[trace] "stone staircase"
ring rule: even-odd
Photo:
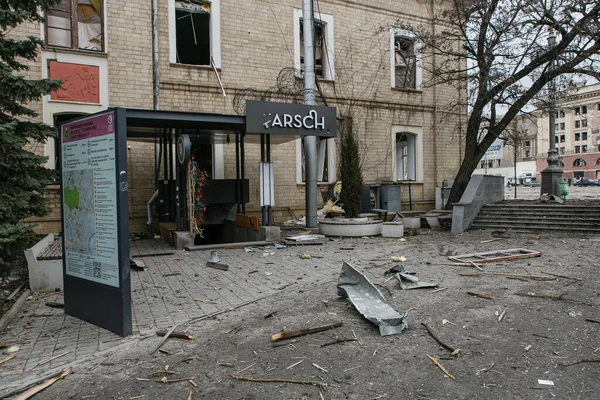
[[[472,225],[470,229],[508,229],[547,230],[554,231],[577,232],[600,233],[600,205],[536,204],[503,202],[484,205]]]

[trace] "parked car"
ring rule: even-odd
[[[573,183],[574,186],[586,186],[584,187],[591,186],[600,186],[600,184],[598,181],[598,180],[583,178],[581,178]]]
[[[534,180],[531,181],[526,184],[526,186],[533,187],[541,187],[541,182]]]

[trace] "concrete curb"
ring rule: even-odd
[[[9,323],[16,314],[20,311],[24,304],[27,298],[31,295],[31,291],[27,288],[25,291],[13,305],[10,309],[0,320],[0,332],[5,330]]]

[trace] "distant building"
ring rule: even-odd
[[[561,94],[558,99],[555,129],[555,141],[561,161],[561,166],[564,172],[562,177],[569,181],[582,177],[593,179],[600,179],[600,84],[588,85]],[[537,172],[539,177],[539,172],[546,168],[547,164],[546,159],[549,146],[549,122],[548,113],[539,112],[537,121],[539,134],[537,142],[538,150],[536,157]]]

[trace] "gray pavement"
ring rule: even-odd
[[[275,250],[272,255],[257,248],[255,252],[247,252],[242,248],[223,249],[218,251],[222,261],[230,266],[228,271],[207,268],[205,264],[210,257],[210,251],[175,251],[173,255],[157,256],[140,258],[148,267],[146,271],[131,271],[133,335],[122,338],[106,330],[64,314],[63,310],[47,307],[45,302],[63,302],[62,293],[35,293],[0,336],[0,343],[20,346],[16,356],[0,366],[0,387],[17,379],[34,376],[69,364],[101,359],[105,355],[117,352],[121,346],[133,346],[141,339],[155,335],[156,329],[169,328],[175,323],[181,326],[240,307],[284,290],[302,291],[315,285],[337,281],[342,260],[359,250],[363,257],[373,254],[374,258],[390,255],[395,246],[407,245],[396,240],[379,238],[366,240],[344,241],[344,243],[354,243],[355,252],[342,251],[337,243],[327,242],[322,246],[301,246]],[[146,239],[130,242],[132,255],[166,252],[174,250],[161,239]],[[314,258],[305,260],[300,258],[303,253],[309,254]]]
[[[567,197],[567,202],[570,200],[600,200],[600,187],[583,187],[569,186],[568,189],[569,193]],[[534,187],[518,186],[516,199],[532,200],[539,199],[541,190],[541,187]],[[515,187],[505,187],[505,199],[509,200],[511,199],[515,199]]]

